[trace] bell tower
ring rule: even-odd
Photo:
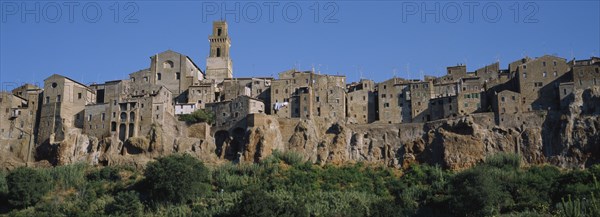
[[[210,47],[209,56],[207,57],[206,70],[206,75],[207,79],[212,79],[218,82],[222,81],[226,78],[233,78],[232,61],[229,54],[230,50],[231,43],[230,39],[228,35],[228,24],[224,21],[214,21],[213,24],[213,29],[212,34],[208,38],[210,43]]]

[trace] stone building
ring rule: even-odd
[[[309,118],[316,117],[334,121],[345,121],[346,113],[346,101],[345,76],[323,75],[309,71],[301,72],[294,70],[279,73],[279,79],[272,82],[271,87],[270,101],[273,115],[284,118]],[[301,111],[306,111],[305,115],[301,115]],[[314,96],[309,99],[309,95]]]
[[[242,95],[232,100],[210,103],[207,104],[207,109],[211,110],[215,115],[215,123],[216,127],[223,128],[227,128],[235,125],[240,121],[244,119],[248,114],[255,114],[260,113],[264,114],[265,109],[265,105],[262,101],[245,95]]]
[[[399,78],[393,78],[377,84],[377,93],[378,117],[380,122],[385,123],[408,123],[412,120],[409,81]]]
[[[564,111],[567,110],[571,102],[573,102],[574,98],[573,91],[574,93],[574,82],[564,82],[559,84],[559,95],[560,105],[560,109]]]
[[[492,106],[494,113],[502,115],[505,114],[515,114],[521,112],[520,108],[519,101],[521,98],[519,93],[512,91],[508,90],[504,90],[495,94],[497,100],[493,100]]]
[[[482,97],[483,89],[481,78],[477,77],[467,77],[460,79],[459,87],[459,91],[457,99],[458,99],[458,114],[465,115],[481,111],[482,107],[484,103],[484,97]]]
[[[355,82],[347,85],[347,118],[351,120],[350,123],[364,124],[371,123],[375,121],[377,117],[377,95],[374,90],[375,90],[375,86],[374,81],[365,79],[361,79],[359,82]]]
[[[64,140],[65,130],[83,128],[84,118],[83,118],[85,106],[96,101],[96,95],[94,91],[85,85],[74,80],[60,75],[55,74],[44,80],[43,103],[40,114],[40,127],[38,133],[38,142],[39,144],[51,141],[51,135],[54,135],[54,141],[59,141]]]
[[[474,72],[474,76],[479,77],[483,83],[487,83],[492,82],[497,79],[500,71],[499,64],[499,62],[496,62],[478,69]]]
[[[163,125],[166,119],[174,118],[175,112],[173,101],[173,95],[166,87],[159,85],[149,85],[145,87],[143,92],[129,86],[130,82],[126,81],[114,81],[99,85],[92,86],[98,90],[104,89],[107,96],[114,96],[109,99],[105,98],[104,102],[87,105],[85,109],[85,122],[83,130],[87,134],[100,138],[118,136],[119,140],[124,141],[130,137],[143,136],[148,135],[153,125]]]
[[[458,111],[457,113],[459,101],[457,95],[450,95],[448,96],[444,96],[435,98],[430,100],[430,104],[429,111],[430,109],[431,120],[435,120],[448,118],[452,118],[458,116]]]
[[[600,85],[600,57],[591,57],[590,59],[584,60],[574,60],[568,63],[572,66],[572,72],[574,88],[582,90],[587,88],[596,87]]]
[[[461,78],[466,77],[467,77],[467,74],[466,65],[458,64],[460,65],[447,67],[447,74],[444,76],[437,78],[434,83],[441,83],[454,82]],[[424,80],[427,81],[427,79]]]
[[[23,138],[24,134],[28,135],[32,133],[34,128],[33,124],[35,123],[35,114],[29,114],[28,103],[26,99],[16,95],[10,92],[0,92],[0,139],[19,139]]]
[[[559,100],[558,87],[560,82],[566,82],[570,80],[567,73],[570,71],[565,59],[558,57],[547,55],[534,59],[530,59],[516,67],[516,83],[517,90],[521,95],[521,100],[520,104],[522,105],[521,111],[542,110],[558,110],[560,105]]]
[[[434,89],[432,81],[421,81],[417,82],[411,82],[409,86],[410,90],[410,102],[411,106],[412,122],[418,123],[425,122],[433,120],[432,119],[429,108],[430,102],[434,95]]]
[[[273,78],[263,77],[258,77],[254,78],[240,78],[224,79],[219,88],[219,101],[228,101],[233,99],[239,96],[243,95],[259,99],[265,103],[269,104],[270,98],[270,89]],[[270,113],[269,109],[268,108],[266,112]]]
[[[231,42],[230,38],[228,34],[228,24],[224,21],[214,21],[213,24],[213,33],[208,38],[210,42],[210,48],[209,55],[206,61],[206,78],[214,80],[218,83],[222,81],[227,78],[233,78],[233,65],[232,61],[230,57],[230,50]]]
[[[202,109],[205,108],[207,103],[211,103],[216,102],[216,84],[211,80],[206,80],[195,85],[190,86],[188,90],[187,97],[187,104],[196,104],[196,108]]]
[[[168,50],[151,57],[149,80],[151,84],[161,85],[164,86],[176,96],[178,96],[191,86],[199,84],[200,81],[204,79],[204,74],[188,56],[169,50]]]

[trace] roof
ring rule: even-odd
[[[51,78],[56,76],[64,78],[71,81],[84,87],[88,90],[88,91],[93,92],[88,86],[75,80],[65,76],[57,74],[54,74],[50,76],[43,80],[45,81]]]

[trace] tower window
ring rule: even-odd
[[[181,77],[179,72],[177,72],[176,75],[176,79],[179,80],[180,80],[180,76]]]
[[[157,80],[161,80],[162,76],[162,74],[161,73],[157,73]]]
[[[220,57],[221,56],[221,52],[220,48],[217,48],[216,51],[216,57]]]
[[[221,36],[222,30],[223,29],[219,28],[217,30],[217,36]]]

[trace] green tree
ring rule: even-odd
[[[509,191],[505,190],[505,184],[513,181],[507,178],[509,175],[500,169],[486,166],[477,166],[477,167],[467,170],[456,175],[451,182],[451,195],[452,197],[450,201],[452,209],[459,215],[466,216],[490,216],[499,214],[505,207],[513,205],[512,197]]]
[[[194,113],[181,115],[180,114],[179,119],[180,121],[184,121],[188,124],[192,124],[204,122],[210,124],[214,123],[215,119],[214,113],[205,109],[199,109],[193,112]]]
[[[143,216],[143,205],[140,200],[137,192],[133,191],[127,191],[125,192],[119,192],[115,197],[113,202],[106,206],[106,213],[112,216]]]
[[[209,172],[202,162],[191,156],[187,155],[173,155],[159,159],[148,164],[145,173],[145,184],[149,193],[150,198],[156,201],[178,203],[186,203],[192,201],[199,196],[205,194],[209,191],[210,187],[208,183],[209,177]]]
[[[24,167],[20,167],[11,172],[7,177],[7,183],[9,191],[8,194],[9,203],[16,207],[27,207],[33,205],[39,201],[47,192],[51,190],[53,186],[50,181],[52,179],[47,175],[31,168]]]
[[[272,196],[268,193],[255,187],[251,187],[243,192],[242,201],[244,201],[240,204],[238,212],[235,216],[242,216],[265,217],[278,216],[282,217],[291,216],[308,216],[308,212],[305,207],[303,201],[285,200],[280,200]]]

